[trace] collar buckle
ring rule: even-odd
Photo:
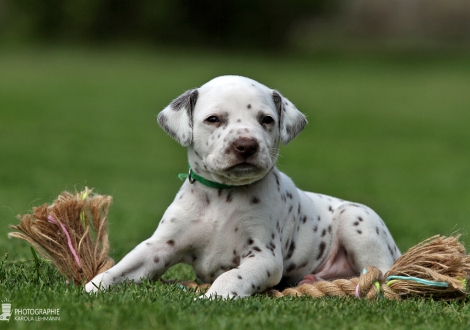
[[[190,183],[191,184],[195,184],[193,183],[197,180],[193,177],[193,173],[192,168],[189,168],[188,175],[188,179]]]

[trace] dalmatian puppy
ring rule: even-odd
[[[210,81],[199,88],[190,90],[178,97],[158,115],[158,122],[167,133],[182,145],[188,148],[189,176],[164,214],[154,234],[140,244],[111,269],[97,276],[85,286],[86,291],[106,289],[112,284],[128,280],[139,282],[143,278],[157,279],[170,267],[181,262],[192,266],[199,280],[213,284],[204,296],[229,298],[249,296],[279,284],[292,285],[356,276],[365,266],[373,265],[385,272],[401,254],[384,223],[373,210],[365,206],[320,194],[302,191],[295,186],[291,179],[276,168],[280,142],[287,144],[302,131],[307,122],[305,116],[286,98],[276,91],[248,78],[237,76],[221,76]]]

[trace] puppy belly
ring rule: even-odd
[[[351,264],[348,257],[347,251],[343,247],[339,246],[334,249],[334,250],[325,264],[311,274],[306,275],[299,285],[306,284],[311,284],[317,281],[322,280],[331,280],[341,278],[350,278],[356,276],[357,272]]]

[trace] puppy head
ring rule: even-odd
[[[197,89],[189,90],[176,99],[158,114],[158,122],[165,131],[182,145],[188,147],[189,162],[195,172],[217,182],[234,185],[242,185],[254,182],[265,176],[275,165],[279,149],[279,141],[286,144],[301,132],[307,122],[305,116],[289,101],[278,92],[248,78],[237,76],[223,76],[214,79]]]

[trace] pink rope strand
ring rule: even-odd
[[[60,223],[60,225],[65,235],[66,235],[69,248],[71,251],[77,264],[78,264],[79,268],[81,268],[81,266],[80,261],[76,252],[74,248],[73,247],[71,239],[69,234],[64,225]],[[49,222],[54,223],[52,224],[57,224],[57,222],[52,215],[49,215],[48,218]]]

